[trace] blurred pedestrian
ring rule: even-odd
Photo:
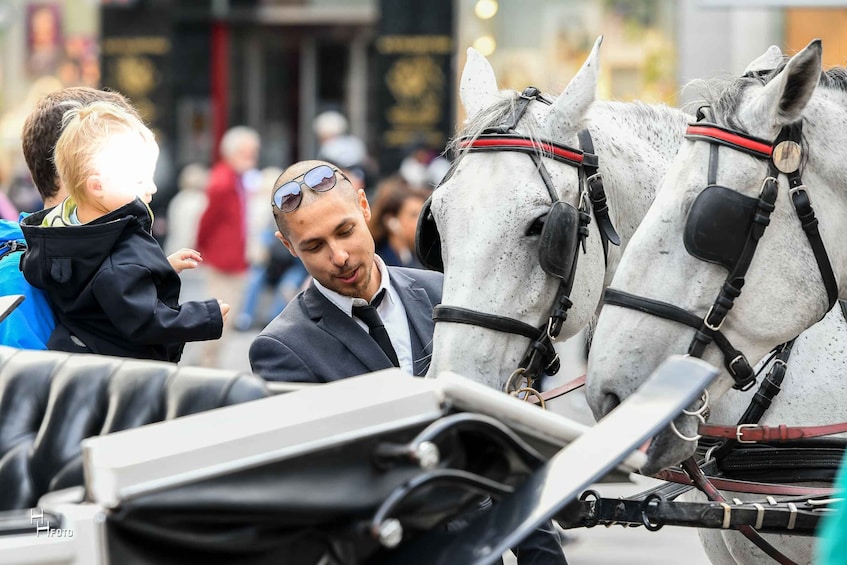
[[[279,314],[290,300],[299,290],[307,274],[300,261],[285,250],[274,236],[276,229],[272,216],[267,213],[268,203],[271,199],[274,182],[283,171],[276,167],[266,167],[261,172],[260,188],[250,195],[248,209],[248,233],[248,258],[250,265],[240,309],[234,323],[237,330],[246,332],[258,324],[263,327]],[[256,313],[269,289],[271,296],[267,307]]]
[[[183,249],[167,258],[151,232],[153,217],[148,204],[157,190],[153,178],[159,150],[151,131],[133,114],[107,101],[69,108],[63,119],[64,129],[55,147],[56,169],[69,195],[56,207],[27,216],[21,224],[28,246],[20,265],[28,282],[46,291],[59,321],[48,342],[49,349],[179,362],[185,343],[219,338],[230,306],[214,299],[179,304],[180,270],[194,268],[202,259],[195,250]]]
[[[429,144],[423,141],[419,141],[414,143],[401,162],[399,169],[400,175],[411,185],[433,188],[439,185],[441,181],[447,173],[451,165],[450,161]]]
[[[14,220],[18,218],[19,214],[18,210],[9,198],[6,193],[0,190],[0,219],[5,220]]]
[[[61,203],[68,194],[59,177],[53,159],[53,151],[62,129],[62,119],[65,112],[73,104],[87,104],[97,101],[109,101],[131,113],[135,112],[126,99],[118,93],[98,90],[86,87],[73,87],[50,92],[38,99],[33,110],[25,119],[21,135],[23,154],[35,185],[46,208],[51,208]],[[20,269],[20,263],[26,243],[18,221],[0,220],[0,295],[22,295],[26,298],[0,325],[0,344],[19,348],[44,350],[55,325],[55,318],[46,295],[43,291],[30,285],[25,279]]]
[[[313,128],[318,140],[318,149],[316,158],[332,163],[340,168],[351,171],[368,186],[375,172],[375,166],[367,152],[366,146],[363,140],[349,132],[349,122],[344,115],[336,111],[325,111],[316,116],[313,122]]]
[[[207,200],[205,192],[209,177],[209,171],[207,167],[199,163],[190,163],[183,168],[178,178],[178,193],[168,202],[167,213],[168,232],[165,244],[165,252],[169,254],[183,248],[197,248],[197,232],[200,218],[206,208]]]
[[[197,248],[203,256],[209,293],[221,299],[239,312],[248,263],[247,258],[247,194],[243,176],[257,166],[260,147],[260,137],[254,129],[243,126],[237,126],[228,130],[221,139],[220,148],[221,159],[213,166],[206,192],[207,205],[199,223],[197,239]],[[206,343],[201,362],[204,366],[214,367],[218,365],[218,354],[223,340]]]
[[[427,188],[410,185],[398,173],[382,181],[377,188],[373,208],[373,214],[369,223],[369,227],[376,243],[376,252],[388,265],[423,268],[414,253],[418,218],[424,203],[432,191]]]

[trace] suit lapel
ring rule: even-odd
[[[361,361],[368,372],[389,368],[393,366],[388,358],[376,342],[358,324],[322,295],[312,283],[304,293],[304,304],[310,318],[316,323],[317,327],[329,334]]]
[[[432,317],[433,305],[424,289],[416,285],[413,279],[401,271],[389,268],[392,285],[400,296],[405,309],[410,329],[414,374],[419,376],[424,374],[429,367],[432,350],[432,339],[434,331],[434,323]]]

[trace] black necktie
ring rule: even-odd
[[[365,322],[369,329],[369,334],[381,348],[395,367],[399,367],[399,362],[395,351],[392,345],[387,331],[377,311],[377,308],[383,299],[385,295],[386,290],[384,289],[377,293],[370,304],[362,306],[353,306],[352,311],[353,315]]]

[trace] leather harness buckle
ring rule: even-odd
[[[714,309],[714,305],[712,305],[703,320],[703,324],[709,329],[714,332],[719,332],[726,318],[721,319],[717,326],[710,325],[709,319],[712,314]]]
[[[802,184],[795,187],[790,188],[789,191],[789,195],[793,195],[792,196],[796,193],[801,192],[805,193],[808,199],[808,192],[806,186]]]
[[[734,366],[735,364],[736,363],[744,359],[744,358],[743,354],[739,354],[734,358],[729,363],[728,367],[733,376],[737,376],[737,371]]]
[[[743,440],[743,429],[753,429],[758,428],[758,424],[739,424],[736,429],[736,442],[744,444],[754,444],[757,442],[754,440]]]

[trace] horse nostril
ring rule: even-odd
[[[621,402],[620,398],[615,394],[609,392],[604,395],[601,407],[603,416],[607,415],[610,412],[620,404]]]

